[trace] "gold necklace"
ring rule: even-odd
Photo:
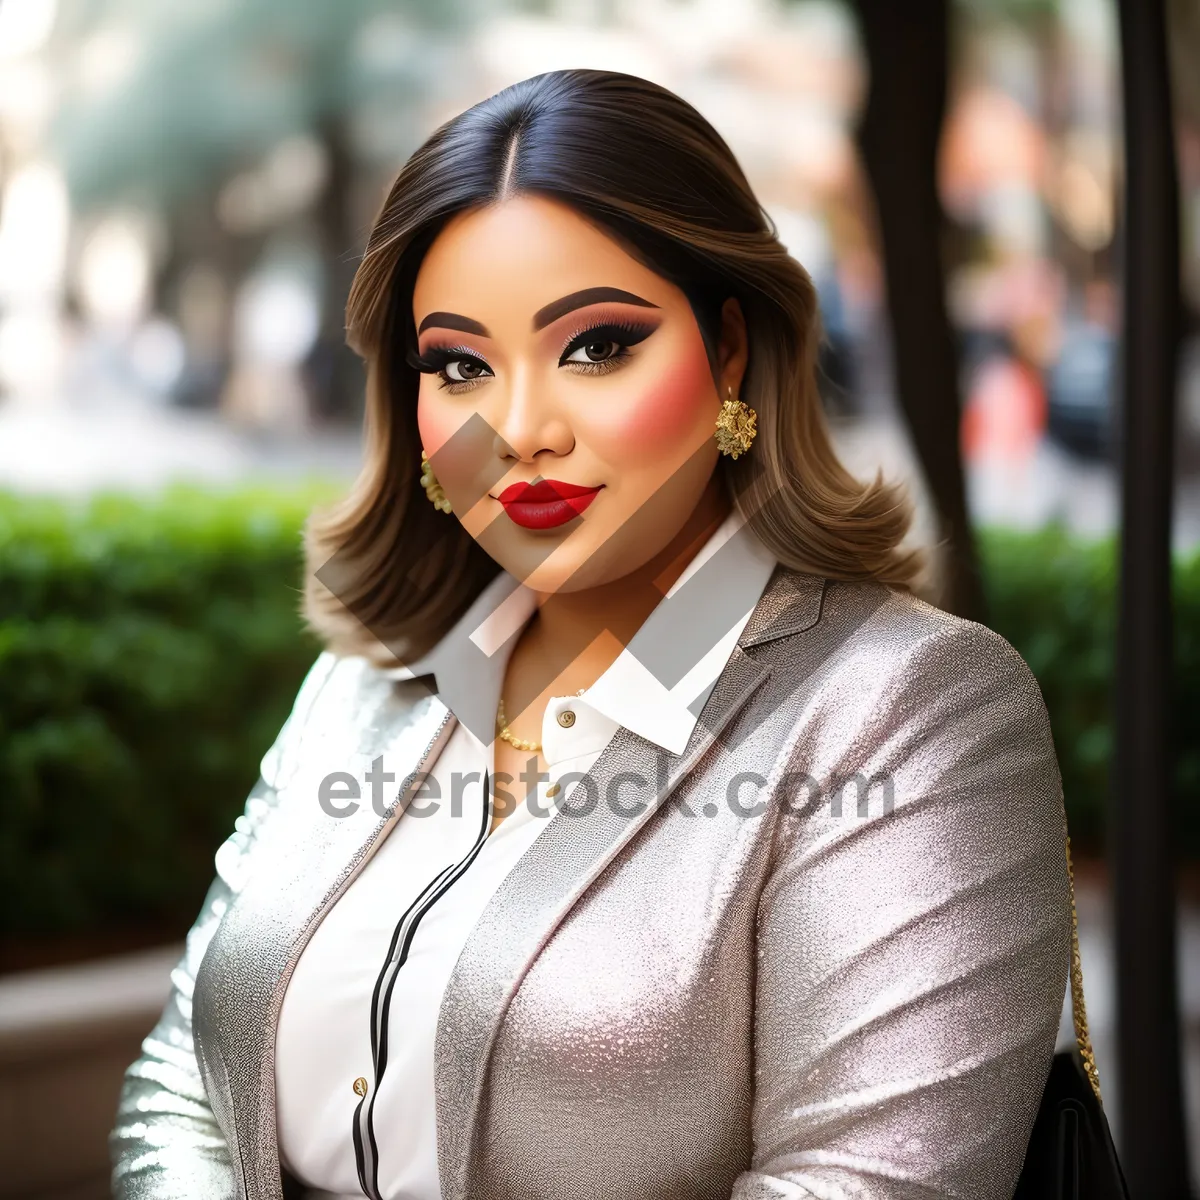
[[[517,738],[511,733],[506,720],[503,698],[501,695],[498,706],[497,715],[497,725],[498,737],[519,750],[536,753],[540,752],[542,748],[540,743]],[[587,689],[582,687],[575,696],[582,696]]]

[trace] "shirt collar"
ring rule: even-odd
[[[711,535],[619,656],[575,705],[584,704],[672,754],[681,754],[713,686],[724,668],[777,563],[734,509]],[[537,608],[537,594],[503,570],[492,579],[460,619],[432,650],[412,663],[382,672],[392,678],[412,678],[433,673],[439,697],[467,728],[486,745],[491,741],[508,658],[523,628]]]

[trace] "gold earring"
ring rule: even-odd
[[[716,440],[720,452],[736,459],[749,450],[757,431],[757,413],[740,399],[733,399],[731,386],[716,422]]]
[[[426,453],[423,449],[421,455],[422,471],[420,482],[432,504],[437,509],[445,513],[451,513],[452,509],[450,500],[446,496],[432,469]]]

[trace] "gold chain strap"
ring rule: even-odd
[[[1066,839],[1066,861],[1070,892],[1071,919],[1072,923],[1070,973],[1073,1024],[1080,1054],[1087,1075],[1098,1102],[1102,1103],[1098,1073],[1088,1031],[1084,996],[1074,889],[1074,879],[1070,848],[1069,833]]]

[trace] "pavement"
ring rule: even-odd
[[[229,487],[241,482],[297,481],[312,476],[349,481],[356,475],[361,460],[359,431],[337,427],[277,434],[236,427],[213,412],[174,408],[140,399],[76,405],[19,403],[0,398],[0,490],[80,496],[105,488],[151,492],[176,479]],[[1002,457],[973,461],[968,468],[968,498],[976,523],[1034,528],[1055,520],[1084,535],[1100,535],[1114,528],[1120,506],[1116,476],[1107,464],[1077,459],[1045,439],[1020,460]],[[860,419],[833,423],[834,442],[850,470],[869,478],[878,470],[908,483],[917,500],[917,534],[932,535],[931,511],[905,426],[878,403]],[[1178,549],[1200,546],[1200,474],[1177,481],[1173,540]]]

